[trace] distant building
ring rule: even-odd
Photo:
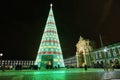
[[[72,56],[74,57],[70,57],[66,59],[64,59],[65,68],[66,67],[77,67],[77,63],[76,56]]]
[[[86,55],[87,59],[87,65],[91,67],[95,67],[93,66],[96,65],[100,67],[101,67],[101,64],[102,66],[105,62],[106,59],[110,65],[112,61],[114,63],[114,67],[119,67],[120,69],[120,43],[116,43],[114,44],[113,44],[106,46],[105,47],[94,50],[92,52],[91,51],[89,55]],[[64,59],[65,66],[72,66],[76,67],[77,63],[76,56],[75,56],[68,58]]]
[[[9,69],[7,70],[13,69],[17,69],[19,66],[19,69],[34,69],[35,64],[34,66],[35,61],[33,60],[0,60],[0,68],[1,70],[4,65],[4,69]]]
[[[109,65],[112,61],[115,65],[116,66],[120,65],[120,43],[116,43],[116,44],[109,45],[99,49],[97,49],[92,52],[91,53],[91,58],[93,63],[96,64],[101,64],[105,62],[106,59],[107,61],[108,59]]]
[[[34,65],[35,61],[31,60],[1,60],[0,63],[0,65],[11,66],[20,65],[27,66]]]

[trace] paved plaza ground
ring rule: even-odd
[[[88,69],[86,72],[85,70],[81,68],[82,69],[64,69],[48,70],[23,70],[19,71],[18,69],[18,71],[14,70],[9,70],[4,72],[0,71],[0,80],[120,80],[120,70],[117,70],[106,72],[102,69]]]

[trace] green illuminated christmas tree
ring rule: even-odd
[[[52,5],[51,3],[50,7],[51,5],[48,17],[45,28],[42,38],[40,46],[38,52],[37,57],[35,63],[35,65],[38,65],[38,67],[64,67],[64,64],[62,52],[60,44],[59,39],[57,32],[56,23],[55,25],[54,15],[52,9]]]

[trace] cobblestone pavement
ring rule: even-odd
[[[36,70],[37,71],[33,70],[28,70],[14,71],[16,70],[6,71],[4,72],[0,71],[0,80],[120,80],[120,70],[117,70],[105,72],[103,69],[89,69],[86,71],[83,69],[59,69],[59,70],[57,69],[55,70],[38,70],[40,71]]]

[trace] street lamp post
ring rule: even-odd
[[[108,64],[109,66],[106,54],[108,53],[106,53],[107,51],[107,47],[104,48],[104,54],[105,52],[104,56],[105,60],[104,68],[105,66],[106,71],[108,71]]]
[[[3,53],[0,53],[1,63],[1,68],[4,73],[4,64],[2,64],[2,59]]]
[[[104,56],[105,54],[104,58],[105,56],[105,60],[107,60],[106,51],[107,53],[107,47],[104,48],[104,54],[105,52]]]
[[[2,59],[3,53],[0,53],[0,58],[1,64],[2,66]]]

